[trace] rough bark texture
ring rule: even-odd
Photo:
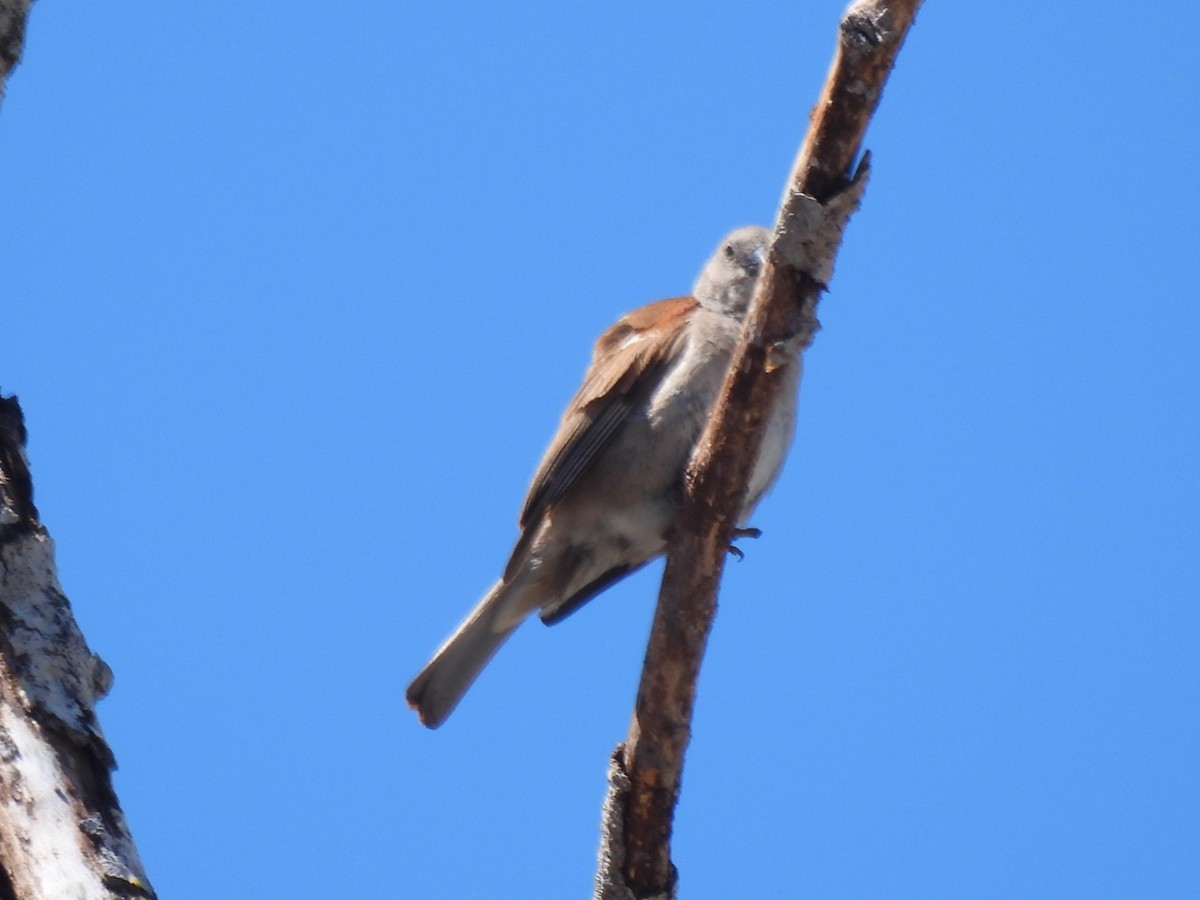
[[[783,380],[775,373],[786,356],[808,346],[818,326],[815,314],[818,297],[830,280],[843,229],[866,187],[867,159],[854,170],[868,123],[878,104],[884,84],[920,4],[918,0],[869,0],[852,4],[841,21],[837,53],[785,191],[771,250],[721,397],[689,467],[683,525],[670,550],[628,740],[615,753],[611,764],[596,889],[597,898],[675,898],[677,874],[670,858],[670,839],[685,750],[689,740],[697,677],[716,607],[716,593],[730,541],[771,407]]]
[[[103,661],[89,651],[56,578],[52,540],[38,520],[24,447],[26,435],[21,410],[15,398],[0,398],[0,897],[24,900],[62,900],[68,898],[153,898],[110,780],[115,761],[96,720],[94,705],[111,686],[112,673]]]

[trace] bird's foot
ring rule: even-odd
[[[731,536],[728,548],[728,552],[735,557],[739,562],[745,558],[745,553],[741,549],[734,545],[734,541],[744,538],[758,539],[762,533],[760,529],[754,528],[735,528]]]

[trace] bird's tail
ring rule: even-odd
[[[467,618],[443,645],[407,688],[406,699],[409,706],[418,712],[422,724],[432,728],[438,727],[451,713],[487,663],[513,632],[530,610],[517,610],[521,598],[514,595],[513,585],[499,581],[489,591]]]

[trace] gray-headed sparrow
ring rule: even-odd
[[[751,225],[728,234],[702,270],[690,296],[658,301],[625,315],[599,339],[582,385],[571,401],[533,479],[520,519],[521,533],[502,576],[407,688],[406,699],[429,728],[444,722],[494,653],[528,615],[537,609],[546,624],[558,622],[601,591],[664,552],[681,504],[683,473],[723,382],[771,237],[771,230]],[[779,395],[741,514],[743,521],[775,479],[792,438],[801,362],[798,355],[786,363],[790,382]]]

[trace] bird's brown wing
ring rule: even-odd
[[[555,439],[547,449],[533,479],[520,519],[523,534],[512,554],[506,577],[514,571],[544,514],[576,484],[625,423],[631,412],[643,402],[660,380],[659,375],[677,356],[686,337],[685,320],[697,302],[689,296],[655,302],[625,315],[599,338],[582,384],[565,411]]]

